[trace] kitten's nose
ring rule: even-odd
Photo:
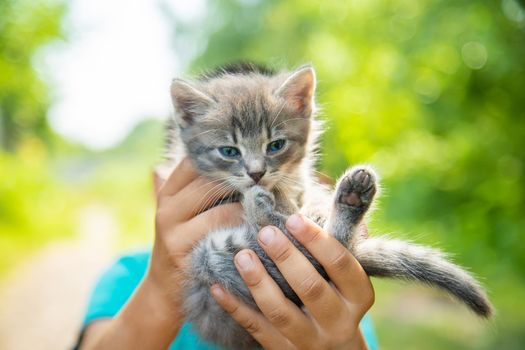
[[[265,171],[253,172],[248,172],[248,174],[254,181],[257,184],[264,175],[266,171],[264,170]]]

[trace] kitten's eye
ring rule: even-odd
[[[266,149],[267,154],[272,154],[277,152],[281,150],[284,146],[286,142],[284,139],[280,139],[270,142],[267,146],[267,151]]]
[[[219,147],[218,149],[221,155],[228,158],[236,158],[240,156],[240,150],[237,148],[235,147],[226,146],[222,147]]]

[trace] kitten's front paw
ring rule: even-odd
[[[267,190],[262,187],[258,186],[254,186],[249,189],[243,194],[243,206],[246,208],[252,208],[267,211],[273,210],[275,203],[275,199],[273,194]]]
[[[365,209],[369,207],[377,190],[377,176],[372,169],[364,166],[358,166],[351,169],[340,181],[337,190],[337,195],[336,200],[340,203],[352,207]]]

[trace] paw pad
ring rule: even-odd
[[[338,191],[339,191],[338,201],[347,205],[357,207],[365,205],[369,205],[376,192],[376,177],[371,170],[364,168],[357,168],[352,170],[344,177],[340,183]]]

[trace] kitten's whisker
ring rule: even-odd
[[[208,204],[203,208],[200,210],[206,210],[210,208],[215,207],[219,201],[225,198],[225,197],[221,195],[222,192],[226,192],[229,194],[226,196],[233,194],[235,189],[231,185],[227,184],[226,185],[216,190],[214,194],[210,195],[210,199],[209,204]]]
[[[222,181],[228,177],[223,177],[225,178],[221,178],[208,181],[213,184],[213,183],[217,183],[202,196],[205,197],[206,197],[208,193],[209,193],[218,187],[220,187],[223,183]],[[195,194],[199,189],[200,188],[197,188],[186,195],[189,196]],[[202,177],[204,176],[200,176],[198,177]],[[198,208],[193,208],[196,209]]]
[[[280,174],[280,180],[287,183],[288,184],[296,185],[299,186],[303,186],[303,184],[299,181],[296,179],[292,178],[288,175],[284,174]]]
[[[216,121],[222,124],[225,121],[216,117],[211,117],[207,116],[206,119],[207,120],[211,120]]]
[[[305,118],[289,118],[291,119],[287,119],[281,122],[276,125],[275,124],[275,128],[276,128],[282,124],[292,121],[297,120],[305,120]]]
[[[214,201],[219,198],[215,198],[216,196],[218,197],[222,190],[225,187],[223,183],[219,183],[221,184],[216,185],[211,189],[204,194],[205,200],[201,204],[196,212],[198,214],[204,211],[210,207],[214,204]]]
[[[207,133],[211,132],[218,131],[218,129],[210,129],[212,130],[208,130],[204,131],[192,136],[192,137],[188,139],[190,140],[194,140],[193,139],[199,136],[201,136]]]
[[[217,184],[207,191],[202,197],[203,201],[197,203],[198,205],[194,208],[193,212],[196,215],[200,214],[203,210],[208,204],[210,199],[208,195],[209,193],[214,192],[216,188],[220,188],[222,185],[222,183],[218,183],[220,184]]]
[[[186,194],[186,196],[190,196],[196,193],[199,189],[200,188],[197,188],[193,190]],[[218,179],[216,180],[209,180],[209,183],[214,183],[218,181],[222,181],[224,179]],[[204,176],[200,175],[195,179],[205,178]]]
[[[270,129],[274,128],[273,127],[274,122],[276,121],[279,115],[280,115],[286,104],[286,102],[283,102],[278,112],[273,119],[270,125]]]
[[[217,189],[213,193],[209,195],[209,203],[204,209],[216,206],[218,202],[229,195],[228,191],[229,191],[230,187],[227,183],[223,183],[221,187]],[[226,192],[226,196],[221,195],[225,192]]]
[[[277,193],[280,194],[281,197],[284,197],[285,195],[283,191],[280,187],[279,184],[276,184],[275,187]]]
[[[327,185],[333,185],[335,181],[328,175],[322,172],[316,171],[317,170],[312,170],[313,176],[314,174],[319,182],[324,183]],[[325,183],[326,182],[328,183]]]
[[[218,201],[233,194],[234,190],[233,186],[225,182],[221,182],[210,189],[205,195],[207,197],[200,207],[197,213],[201,213],[203,211],[207,210],[207,209],[216,205]],[[221,181],[226,179],[229,177],[225,177],[220,179]],[[226,192],[224,197],[221,193]]]

